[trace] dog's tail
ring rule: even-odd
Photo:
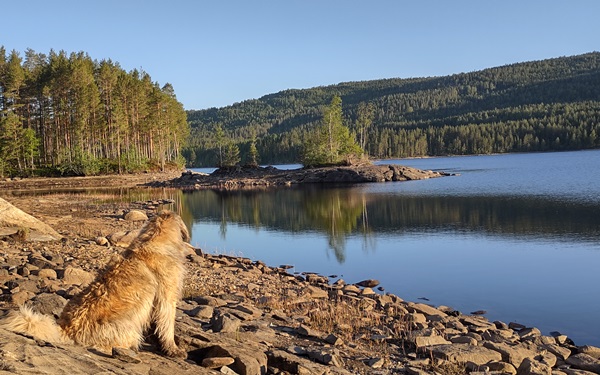
[[[0,320],[0,327],[13,332],[32,336],[38,339],[57,344],[60,343],[69,343],[69,340],[64,337],[61,329],[52,316],[45,315],[35,312],[29,306],[23,306],[18,310],[10,311],[4,318]]]

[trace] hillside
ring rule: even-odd
[[[484,70],[441,77],[378,80],[342,83],[335,85],[299,90],[288,90],[224,107],[186,112],[192,129],[190,144],[184,153],[191,166],[209,166],[215,164],[216,144],[213,136],[215,124],[222,124],[227,138],[238,144],[243,158],[254,135],[262,163],[278,163],[298,161],[305,132],[320,121],[323,109],[336,93],[342,97],[345,124],[353,130],[369,154],[376,158],[472,154],[600,148],[600,53],[595,52],[582,55],[513,64]],[[361,126],[360,114],[373,121],[371,126]]]

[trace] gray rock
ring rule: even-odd
[[[113,347],[115,348],[112,348],[112,357],[126,363],[141,363],[141,360],[136,352],[130,349],[117,347]]]
[[[362,287],[364,287],[373,288],[379,285],[381,283],[377,280],[373,279],[368,279],[359,282],[355,284]]]
[[[224,366],[228,366],[234,363],[235,363],[235,359],[231,357],[207,357],[209,358],[204,358],[201,363],[201,366],[208,368],[220,368]]]
[[[330,373],[329,368],[306,359],[293,355],[281,350],[272,350],[267,352],[269,366],[275,367],[279,370],[290,374],[311,375],[322,375]]]
[[[518,375],[552,375],[552,371],[551,367],[546,364],[542,363],[530,358],[525,358],[522,362],[517,371]]]
[[[211,320],[212,329],[214,332],[218,332],[229,333],[236,332],[239,330],[241,323],[239,319],[228,313],[222,313],[218,311],[213,316]]]
[[[483,365],[492,361],[498,362],[503,360],[501,354],[496,351],[481,346],[477,346],[462,344],[449,344],[447,345],[443,345],[433,346],[431,349],[432,354],[436,357],[442,359],[454,362],[472,362],[478,365]]]
[[[149,219],[148,218],[145,212],[140,210],[131,210],[125,214],[124,219],[128,221],[146,221]]]
[[[538,350],[531,349],[521,344],[512,346],[504,343],[484,342],[483,346],[487,348],[495,351],[501,354],[502,358],[502,361],[507,362],[511,364],[518,369],[525,358],[534,358],[538,354]]]
[[[578,369],[594,372],[600,375],[600,360],[597,359],[587,354],[583,353],[579,353],[569,357],[566,361],[569,364]]]
[[[37,272],[39,278],[44,278],[54,280],[58,279],[57,278],[57,272],[53,269],[47,268],[45,268],[40,270]]]
[[[66,284],[74,285],[85,286],[92,282],[94,279],[94,275],[82,269],[69,266],[64,270],[63,281]]]
[[[33,310],[38,312],[44,315],[53,315],[58,318],[67,302],[65,298],[53,293],[43,293],[34,297],[28,304]]]
[[[578,352],[586,354],[597,359],[600,359],[600,348],[593,346],[587,345],[585,345],[578,348]]]

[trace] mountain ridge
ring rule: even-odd
[[[501,152],[562,150],[600,147],[598,140],[598,114],[600,106],[600,52],[591,52],[585,54],[509,64],[471,72],[441,76],[414,78],[387,78],[376,80],[344,82],[338,84],[304,89],[289,89],[223,107],[187,112],[192,134],[190,145],[184,154],[192,164],[209,165],[215,146],[210,133],[215,124],[222,124],[228,138],[238,145],[243,155],[254,135],[263,163],[298,161],[304,136],[309,129],[320,121],[323,109],[335,94],[342,98],[346,126],[356,131],[360,103],[371,103],[374,107],[373,124],[365,138],[366,150],[370,156],[379,158]],[[495,129],[472,129],[482,124]],[[498,137],[515,139],[499,142]]]

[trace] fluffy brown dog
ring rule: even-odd
[[[154,323],[155,331],[164,352],[169,356],[184,357],[188,353],[178,348],[174,340],[174,329],[176,304],[180,297],[184,275],[184,261],[188,246],[184,241],[189,241],[189,233],[181,218],[173,212],[163,211],[148,222],[139,235],[129,246],[122,259],[111,265],[92,283],[83,291],[67,303],[57,322],[52,317],[39,314],[26,307],[12,312],[0,323],[0,327],[16,332],[27,334],[46,341],[57,343],[68,343],[72,342],[105,350],[117,347],[137,349],[143,341],[145,331]]]

